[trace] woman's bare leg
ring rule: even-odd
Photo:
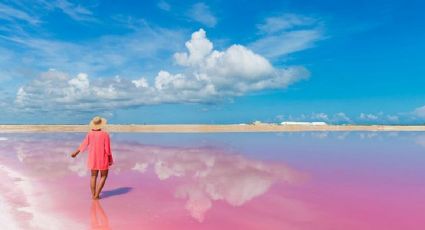
[[[92,195],[93,200],[95,197],[96,187],[96,183],[98,174],[98,170],[91,170],[91,176],[90,187]]]
[[[100,198],[99,196],[102,190],[107,178],[108,174],[108,170],[100,170],[101,174],[101,176],[98,187],[97,186],[97,190],[95,194],[95,199],[99,199]]]

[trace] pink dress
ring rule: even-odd
[[[109,169],[109,165],[113,163],[113,160],[110,145],[110,138],[108,133],[104,131],[100,130],[90,130],[87,134],[84,140],[78,148],[80,152],[85,151],[88,147],[88,168],[92,170],[105,170]]]

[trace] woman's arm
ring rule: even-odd
[[[85,138],[76,151],[71,154],[71,157],[75,158],[79,153],[84,151],[87,148],[89,144],[89,134],[88,132]]]

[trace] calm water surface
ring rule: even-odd
[[[190,134],[111,134],[113,152],[115,161],[100,201],[92,201],[89,188],[89,174],[86,168],[86,153],[80,154],[76,160],[68,156],[82,141],[85,133],[51,134],[0,134],[0,219],[1,229],[119,229],[290,229],[303,230],[362,229],[408,230],[425,229],[425,133],[384,133],[364,132],[336,133],[306,133]]]

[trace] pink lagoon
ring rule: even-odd
[[[86,167],[86,153],[75,159],[69,158],[69,153],[76,148],[84,137],[84,133],[55,134],[51,133],[17,134],[6,133],[0,134],[0,221],[3,229],[205,229],[267,229],[328,230],[332,229],[361,230],[406,230],[425,229],[425,134],[420,132],[389,133],[367,132],[307,132],[303,133],[187,134],[151,134],[117,133],[111,134],[115,163],[111,168],[109,177],[99,201],[92,201],[89,188],[89,173]]]

